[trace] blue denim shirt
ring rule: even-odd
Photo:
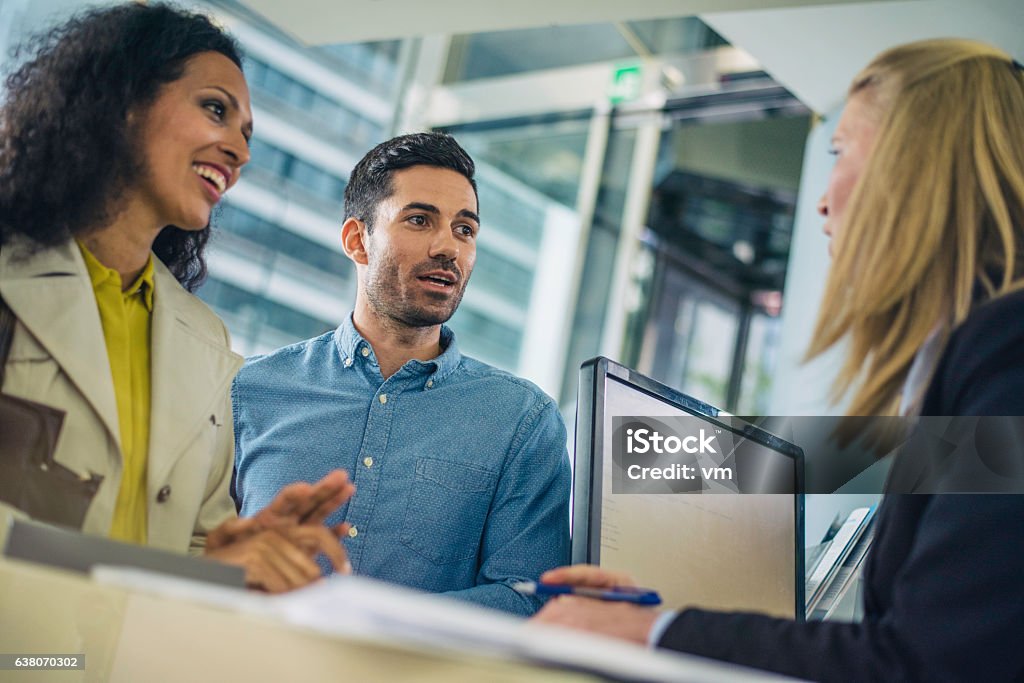
[[[297,480],[315,481],[336,467],[347,470],[358,489],[352,500],[326,521],[331,525],[347,520],[354,528],[345,544],[355,573],[434,592],[523,615],[532,614],[541,604],[536,598],[518,595],[508,584],[535,579],[546,569],[569,563],[568,512],[570,481],[565,429],[555,403],[531,383],[459,354],[453,333],[445,326],[441,331],[442,354],[429,362],[411,360],[385,381],[370,344],[359,335],[349,318],[336,331],[247,361],[233,385],[236,451],[235,495],[243,515],[252,515],[267,505],[282,487]],[[321,558],[326,573],[331,567]]]

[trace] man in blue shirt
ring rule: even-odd
[[[249,360],[237,376],[233,389],[236,449],[235,495],[244,515],[261,510],[283,486],[297,480],[314,481],[339,466],[350,472],[358,493],[327,522],[351,524],[346,545],[354,572],[524,615],[540,607],[536,598],[519,595],[509,585],[569,562],[568,509],[570,482],[565,429],[555,403],[533,384],[460,354],[453,332],[444,323],[455,313],[474,267],[479,223],[474,163],[453,138],[441,133],[403,135],[375,147],[355,166],[345,193],[346,220],[342,229],[343,249],[356,266],[358,282],[354,312],[333,332]]]

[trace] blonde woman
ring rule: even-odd
[[[852,343],[836,387],[837,395],[854,387],[850,415],[1024,415],[1024,121],[1024,71],[1008,54],[979,42],[947,39],[911,43],[880,54],[854,81],[833,141],[836,163],[820,207],[835,259],[809,355],[819,354],[846,336]],[[1019,680],[1024,674],[1024,648],[1020,647],[1024,607],[1024,495],[888,495],[880,509],[875,543],[865,571],[865,617],[862,624],[802,623],[751,614],[726,614],[693,609],[666,613],[572,597],[550,602],[537,619],[815,680]],[[628,577],[584,565],[553,570],[543,580],[605,587],[631,581]]]

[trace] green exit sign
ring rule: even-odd
[[[642,78],[641,65],[637,64],[615,66],[609,90],[609,99],[612,105],[637,99],[641,95]]]

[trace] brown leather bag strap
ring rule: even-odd
[[[4,379],[6,362],[9,354],[14,332],[15,322],[15,318],[13,312],[0,296],[0,388],[2,388]]]

